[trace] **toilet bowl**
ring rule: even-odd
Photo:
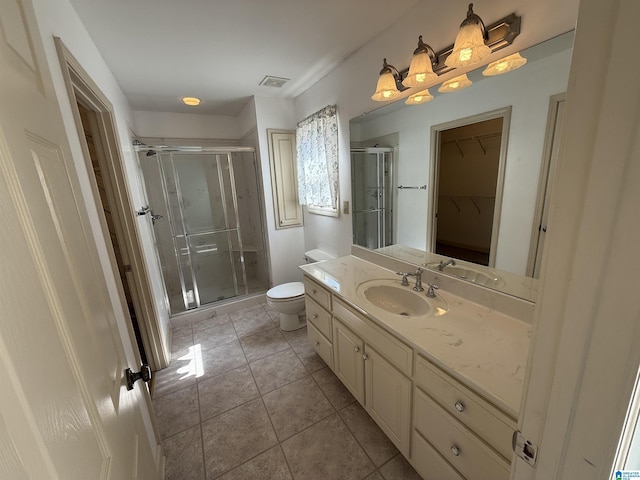
[[[266,294],[267,303],[270,307],[279,313],[280,317],[279,324],[282,331],[292,331],[304,327],[306,324],[305,314],[304,285],[302,282],[291,282],[272,287]],[[314,249],[305,253],[305,260],[309,263],[314,263],[335,258],[336,257],[321,250]]]

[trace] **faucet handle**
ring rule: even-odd
[[[426,296],[430,298],[435,298],[436,296],[435,290],[439,289],[439,287],[435,284],[428,283],[429,287],[427,291]]]
[[[408,286],[409,284],[407,276],[412,275],[411,273],[397,272],[396,273],[397,275],[401,275],[402,277],[401,285],[404,286]]]

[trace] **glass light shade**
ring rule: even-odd
[[[491,50],[484,42],[482,27],[479,23],[470,23],[462,26],[456,38],[453,50],[445,61],[445,65],[455,68],[458,68],[479,63],[490,55]]]
[[[200,104],[201,102],[202,101],[198,98],[194,97],[186,97],[182,98],[183,103],[190,106],[196,106]]]
[[[516,53],[490,63],[484,71],[482,72],[484,76],[493,76],[503,74],[521,67],[527,63],[527,59],[521,56],[520,53]]]
[[[469,86],[473,83],[465,74],[455,77],[444,82],[438,89],[439,92],[446,93],[455,91],[460,90]]]
[[[413,56],[407,77],[402,82],[405,87],[418,87],[426,85],[436,78],[438,77],[433,71],[432,59],[427,52],[422,52]]]
[[[434,98],[430,93],[428,89],[424,90],[416,93],[409,96],[405,102],[405,104],[410,105],[415,105],[428,102]]]
[[[391,71],[386,71],[381,73],[377,83],[377,87],[375,92],[371,98],[375,101],[386,101],[393,100],[398,97],[400,93],[397,88],[395,78]]]

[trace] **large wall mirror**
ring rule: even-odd
[[[437,86],[431,89],[434,100],[418,105],[405,105],[402,100],[350,120],[352,156],[352,189],[354,201],[353,222],[353,243],[419,266],[430,268],[534,302],[537,292],[537,271],[546,229],[543,218],[549,176],[553,168],[554,140],[568,79],[573,41],[572,31],[520,52],[529,61],[519,69],[499,76],[483,77],[481,68],[468,74],[473,83],[470,87],[451,93],[437,93]],[[489,187],[475,185],[487,169],[494,177]],[[450,236],[455,232],[463,236],[456,239]],[[444,169],[446,181],[439,178]],[[440,262],[454,260],[443,267]]]

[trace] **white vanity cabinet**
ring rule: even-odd
[[[305,289],[305,313],[307,321],[307,333],[308,339],[316,352],[331,369],[333,369],[333,338],[331,308],[331,293],[323,287],[311,280],[305,277],[304,281]]]
[[[507,459],[511,457],[511,439],[516,426],[515,420],[444,372],[420,355],[416,355],[416,361],[413,422],[413,439],[412,458],[421,475],[427,478],[431,467],[423,457],[426,450],[433,456],[433,450],[437,451],[441,458],[433,461],[441,468],[443,459],[467,480],[505,480],[509,478],[510,464]]]
[[[412,349],[379,327],[339,299],[334,298],[333,310],[334,371],[338,377],[364,407],[370,415],[404,455],[408,457],[410,448],[411,418],[411,400],[412,384],[410,378],[412,359]]]

